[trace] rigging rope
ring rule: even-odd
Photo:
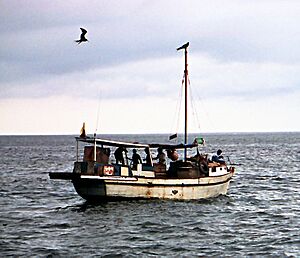
[[[183,76],[182,83],[182,84],[180,88],[177,100],[176,106],[175,113],[172,125],[172,131],[174,128],[176,126],[175,131],[176,135],[178,132],[179,127],[181,110],[182,98],[183,87],[182,87],[184,82],[184,78]],[[178,138],[176,138],[176,142],[178,142]],[[177,117],[177,121],[174,120],[176,120],[176,119]],[[175,121],[176,123],[176,125],[175,125]]]
[[[180,96],[179,100],[180,98],[180,103],[179,108],[177,112],[178,113],[177,118],[176,132],[178,132],[179,128],[180,121],[181,115],[181,111],[180,113],[181,109],[182,100],[183,96],[182,98],[183,94],[182,95],[183,91],[184,77],[182,80],[182,83],[180,91]]]
[[[194,91],[196,92],[196,100],[200,103],[201,107],[201,111],[202,109],[208,121],[213,128],[215,128],[215,124],[213,122],[210,118],[210,117],[209,113],[205,107],[204,103],[201,97],[200,98],[200,94],[196,91],[198,90]]]
[[[97,112],[96,125],[95,134],[94,132],[95,136],[96,136],[98,128],[99,120],[100,113],[101,99],[101,91],[99,87],[98,96],[98,107]]]
[[[190,94],[190,100],[193,114],[193,118],[194,117],[197,128],[198,129],[201,131],[201,129],[200,122],[197,110],[195,107],[194,102],[192,89],[189,77],[188,79]]]
[[[184,75],[183,75],[181,88],[180,89],[179,93],[179,97],[177,101],[175,117],[172,124],[174,129],[174,121],[176,118],[177,116],[176,133],[178,133],[180,123],[181,115],[181,108],[183,95],[184,87],[183,88],[185,80]],[[188,84],[190,93],[189,95],[192,111],[194,122],[196,125],[197,129],[201,131],[200,121],[197,110],[194,103],[195,103],[195,101],[193,97],[194,94],[193,93],[189,76],[188,77]],[[178,142],[178,137],[177,140]]]

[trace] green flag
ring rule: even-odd
[[[196,137],[194,141],[195,144],[199,144],[204,145],[205,143],[205,141],[203,137]]]

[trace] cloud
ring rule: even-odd
[[[100,98],[118,99],[123,98],[146,98],[150,96],[154,96],[164,98],[176,98],[181,87],[181,81],[183,74],[183,54],[174,52],[174,57],[168,58],[147,59],[108,67],[100,67],[80,72],[75,72],[58,75],[45,75],[33,80],[24,80],[20,88],[20,82],[11,82],[2,84],[3,89],[0,94],[0,98],[16,97],[21,98],[56,96],[64,95],[62,96],[82,97],[95,99]],[[208,99],[215,98],[215,96],[222,97],[232,96],[250,100],[258,98],[264,98],[276,94],[284,95],[288,93],[292,93],[300,90],[300,80],[298,76],[300,65],[291,64],[263,63],[220,62],[207,56],[194,53],[189,56],[189,73],[192,90],[196,97]]]
[[[298,72],[300,68],[299,64],[272,63],[268,62],[264,63],[254,62],[221,62],[210,58],[206,58],[202,56],[196,56],[191,66],[191,75],[194,87],[206,98],[210,98],[216,96],[229,96],[238,97],[244,99],[253,100],[253,98],[265,98],[272,95],[279,94],[284,95],[288,93],[299,92],[300,90],[300,80],[298,76]]]
[[[248,113],[247,108],[254,104],[261,109],[252,108],[258,112],[275,100],[284,99],[285,110],[295,109],[293,105],[294,97],[299,95],[300,37],[298,30],[300,5],[300,1],[207,1],[140,1],[136,0],[126,1],[30,1],[22,2],[13,0],[1,2],[0,16],[3,22],[0,23],[0,103],[16,102],[21,110],[22,102],[27,108],[28,100],[35,100],[37,108],[46,98],[52,98],[51,105],[55,108],[55,98],[60,99],[66,98],[68,103],[80,99],[86,103],[95,102],[100,98],[109,101],[113,108],[121,102],[133,109],[132,102],[138,105],[147,104],[162,105],[163,101],[174,103],[173,99],[177,98],[183,73],[183,55],[175,49],[190,40],[189,57],[189,72],[193,95],[197,103],[209,101],[214,105],[208,104],[209,109],[233,103],[239,103],[235,108],[242,113]],[[79,38],[81,27],[87,28],[89,43],[78,45],[73,41]],[[229,107],[223,110],[236,112]],[[265,111],[266,116],[270,117],[269,112]],[[49,107],[44,106],[45,113]]]
[[[89,3],[79,1],[63,2],[59,1],[41,2],[30,1],[25,4],[18,1],[10,1],[3,4],[2,15],[4,22],[0,24],[1,36],[1,61],[9,67],[18,67],[22,76],[14,79],[20,80],[46,74],[60,74],[77,71],[87,70],[97,67],[103,67],[140,60],[146,58],[171,57],[175,48],[187,40],[191,41],[191,48],[194,52],[203,53],[213,58],[227,62],[251,62],[300,63],[300,51],[298,47],[300,39],[298,30],[300,2],[294,1],[253,1],[245,3],[233,1],[212,2],[208,1],[163,1],[143,1],[128,1],[124,2],[114,1],[89,1]],[[90,43],[80,46],[75,45],[73,41],[79,37],[81,26],[88,28],[88,36]],[[12,80],[12,72],[6,70],[1,77],[2,82]]]
[[[67,95],[75,97],[82,96],[86,98],[98,98],[99,96],[112,99],[144,97],[155,95],[161,95],[165,97],[170,87],[179,88],[180,84],[181,71],[177,74],[175,73],[182,64],[182,60],[178,56],[174,58],[158,59],[151,59],[113,66],[106,68],[97,68],[84,71],[52,76],[45,75],[35,80],[22,81],[22,87],[20,88],[19,82],[2,83],[3,90],[0,94],[0,98],[14,97],[23,98],[53,96]]]

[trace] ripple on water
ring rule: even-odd
[[[212,199],[186,202],[179,202],[155,200],[147,201],[129,201],[95,204],[86,203],[75,192],[71,183],[66,181],[49,181],[47,171],[71,171],[75,155],[73,136],[40,136],[0,137],[1,152],[0,158],[3,169],[1,174],[0,197],[1,206],[0,215],[0,244],[1,256],[74,257],[90,256],[113,257],[139,256],[202,257],[212,256],[219,257],[245,256],[284,257],[300,257],[299,217],[300,210],[300,166],[298,161],[300,157],[300,133],[292,134],[207,134],[205,150],[212,152],[220,147],[230,155],[235,162],[240,163],[227,195]],[[139,136],[139,141],[158,141],[166,136]],[[123,136],[128,141],[132,140],[132,136]]]

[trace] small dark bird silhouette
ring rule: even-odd
[[[187,42],[187,43],[178,48],[177,47],[177,51],[182,50],[180,49],[185,49],[189,46],[189,42]]]
[[[83,28],[80,28],[80,29],[82,32],[80,36],[80,39],[79,40],[75,40],[75,42],[77,42],[79,44],[83,42],[89,41],[85,38],[85,36],[87,32],[88,31]]]

